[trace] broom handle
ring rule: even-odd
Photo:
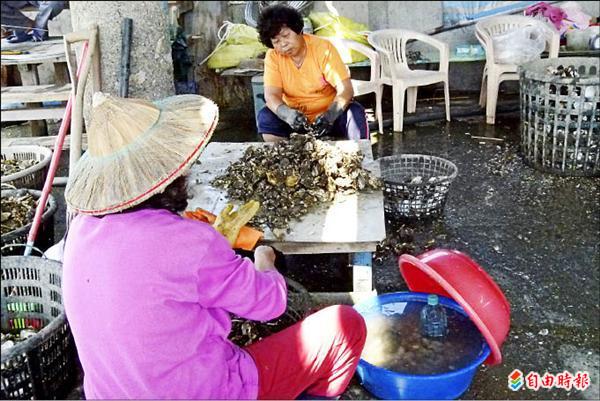
[[[24,252],[24,256],[30,256],[37,235],[44,209],[45,209],[49,194],[51,192],[54,178],[57,169],[65,138],[67,132],[70,124],[75,89],[73,88],[70,93],[58,134],[55,141],[54,150],[47,175],[40,199],[39,199],[32,225],[28,234],[26,247]],[[77,73],[78,79],[83,68],[83,64],[88,52],[88,41],[83,43],[82,53],[78,64]]]

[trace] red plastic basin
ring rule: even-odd
[[[502,291],[490,276],[474,261],[467,255],[455,250],[441,249],[434,249],[416,257],[409,255],[401,255],[399,259],[400,271],[411,291],[437,294],[451,298],[461,305],[484,336],[491,350],[490,356],[483,362],[488,365],[500,364],[502,360],[501,347],[507,336],[510,328],[510,306]]]

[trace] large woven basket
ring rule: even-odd
[[[457,175],[458,170],[455,164],[445,159],[435,156],[412,154],[404,154],[379,158],[381,176],[384,182],[384,211],[388,220],[410,221],[434,218],[442,215],[449,187]]]
[[[525,161],[532,166],[543,171],[566,176],[600,176],[600,76],[600,63],[596,57],[571,57],[565,58],[543,59],[519,66],[521,105],[521,145]],[[579,77],[559,77],[547,71],[556,69],[560,64],[564,67],[572,66],[578,73]]]
[[[57,209],[57,204],[55,198],[49,194],[46,208],[42,216],[42,220],[36,237],[35,246],[45,251],[49,247],[54,244],[54,215]],[[2,251],[1,252],[3,256],[7,255],[22,254],[24,249],[15,247],[4,247],[11,244],[26,244],[28,235],[32,224],[31,222],[25,226],[19,228],[2,235],[1,238]],[[15,190],[1,190],[1,199],[10,196],[20,196],[26,193],[30,194],[38,201],[42,195],[41,191],[26,189],[19,189]]]
[[[9,184],[17,188],[27,188],[41,190],[43,187],[48,170],[52,155],[52,150],[41,146],[27,145],[22,146],[11,146],[2,148],[1,153],[2,160],[34,160],[38,163],[21,171],[1,177],[1,184]]]
[[[74,343],[65,315],[62,303],[61,282],[62,265],[55,261],[32,256],[8,256],[2,258],[1,270],[2,274],[1,288],[2,292],[1,311],[2,332],[18,332],[22,329],[29,327],[40,329],[37,333],[2,352],[1,357],[1,388],[0,395],[2,399],[56,399],[64,398],[73,386],[79,370],[78,360]]]

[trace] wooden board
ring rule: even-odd
[[[1,94],[2,104],[13,103],[49,102],[52,101],[67,101],[71,91],[71,84],[57,85],[52,84],[48,85],[18,86],[1,87]]]
[[[351,252],[373,252],[378,242],[385,238],[385,226],[383,206],[383,196],[381,191],[371,191],[350,195],[337,194],[333,202],[323,204],[300,220],[291,222],[289,231],[282,240],[278,240],[269,229],[265,231],[265,243],[271,244],[284,253],[328,253]],[[228,201],[225,191],[211,186],[210,181],[223,173],[230,164],[238,160],[249,146],[273,146],[265,143],[210,143],[197,162],[191,168],[188,182],[191,198],[188,203],[188,209],[203,208],[217,214],[221,211]],[[373,161],[370,140],[359,141],[338,141],[330,143],[347,151],[361,150],[365,156],[362,165],[376,175],[380,176],[378,163]]]
[[[39,42],[32,42],[30,41],[12,44],[5,40],[2,40],[1,50],[8,50],[28,52],[28,54],[10,55],[1,55],[1,65],[33,64],[38,64],[46,62],[65,62],[66,60],[64,43],[62,38]]]
[[[2,146],[32,145],[42,146],[47,148],[54,149],[55,142],[57,137],[55,134],[54,136],[32,137],[22,137],[2,138]],[[66,135],[62,149],[66,150],[70,148],[70,135]],[[87,135],[84,133],[82,136],[82,149],[85,150],[87,149]]]
[[[1,121],[22,121],[54,119],[62,119],[65,111],[65,107],[45,107],[37,108],[28,108],[8,110],[1,110]]]

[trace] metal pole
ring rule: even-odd
[[[133,20],[130,18],[123,18],[121,37],[122,37],[120,70],[119,84],[119,97],[128,97],[129,87],[130,63],[130,54],[132,35],[132,28]]]

